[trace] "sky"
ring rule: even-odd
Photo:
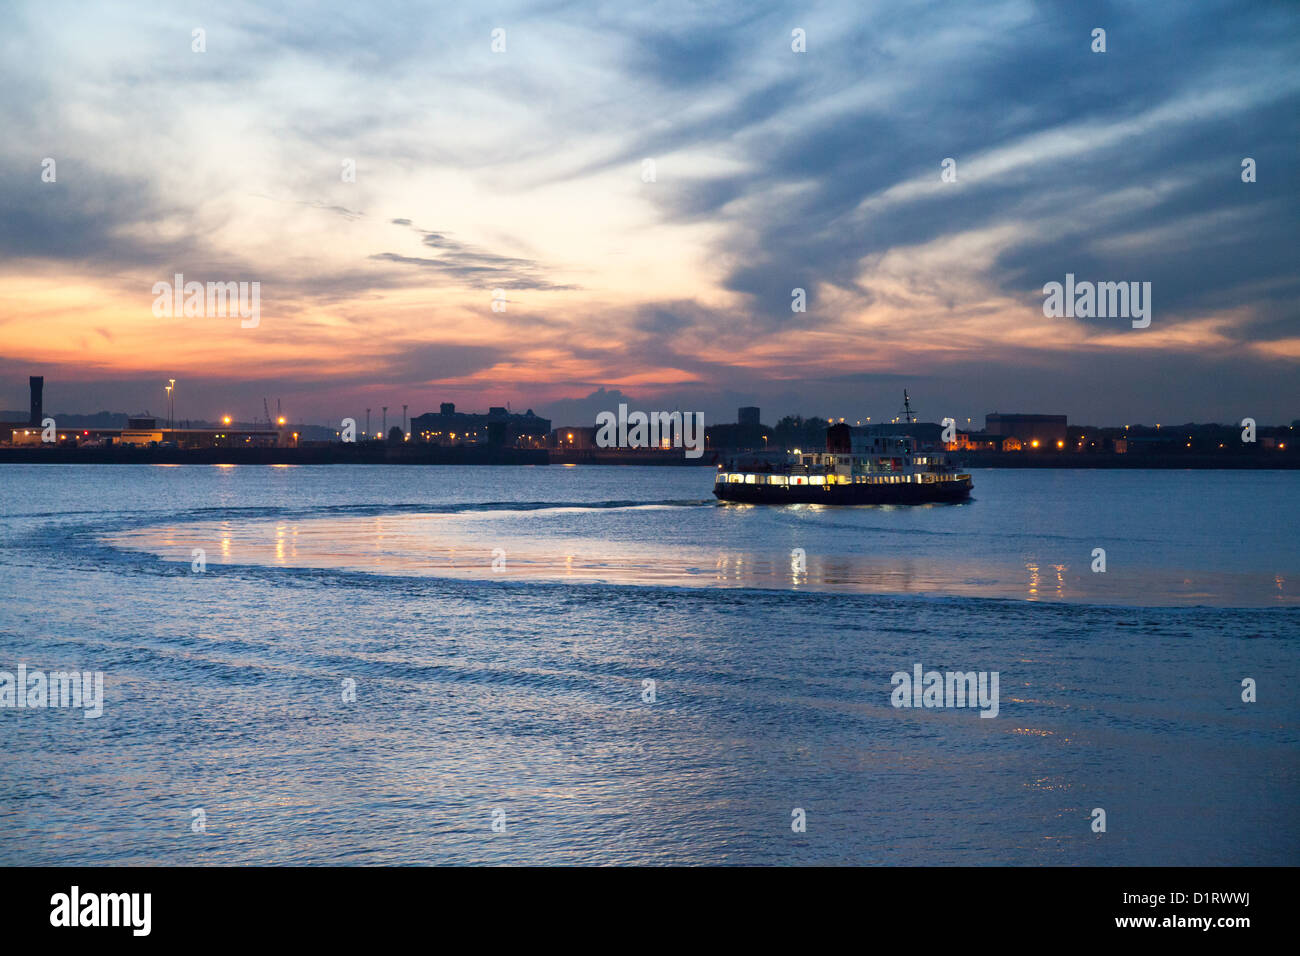
[[[165,412],[164,382],[175,378],[177,418],[261,418],[264,398],[296,422],[326,423],[407,404],[413,416],[448,400],[469,411],[505,404],[578,425],[625,400],[635,408],[704,411],[707,421],[733,421],[737,405],[760,405],[766,423],[788,414],[880,419],[898,415],[904,387],[924,420],[974,418],[993,411],[1066,414],[1078,424],[1300,419],[1300,4],[1277,2],[1106,3],[939,0],[810,3],[688,2],[71,4],[6,0],[0,11],[0,409],[26,409],[28,374],[44,374],[47,412]],[[1044,316],[1045,283],[1151,282],[1151,321]],[[155,315],[155,282],[259,282],[261,315],[255,328],[230,315]],[[1243,182],[1244,159],[1254,159],[1255,182]]]

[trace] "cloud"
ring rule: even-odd
[[[555,400],[545,403],[537,410],[537,414],[550,419],[554,427],[558,428],[568,426],[585,426],[594,424],[597,415],[603,411],[616,411],[620,404],[627,404],[631,408],[639,407],[634,399],[618,389],[606,389],[602,385],[581,398]]]
[[[421,244],[437,252],[436,258],[407,256],[389,252],[374,254],[371,259],[419,267],[458,282],[477,287],[521,290],[564,291],[576,289],[573,285],[551,283],[543,274],[543,267],[534,260],[491,253],[454,239],[445,234],[416,229],[409,219],[393,219],[392,224],[410,227],[422,235]]]
[[[598,385],[671,401],[787,403],[823,415],[828,403],[889,402],[899,380],[915,382],[939,404],[1008,402],[1011,381],[1032,382],[1045,403],[1112,415],[1143,401],[1157,374],[1169,398],[1207,415],[1248,404],[1284,416],[1295,392],[1300,178],[1293,159],[1300,112],[1300,12],[1294,6],[1217,0],[1176,10],[1142,4],[932,0],[882,7],[832,0],[796,10],[774,3],[632,5],[508,1],[493,11],[510,36],[507,54],[492,54],[487,22],[471,10],[426,14],[380,0],[365,9],[327,1],[287,18],[256,4],[234,4],[208,23],[208,54],[191,53],[188,28],[149,8],[124,3],[86,11],[73,31],[40,2],[18,3],[0,40],[0,125],[0,319],[10,356],[89,378],[116,368],[129,381],[144,359],[172,369],[200,359],[249,377],[278,376],[307,389],[408,388],[444,382],[462,398],[514,389],[521,401],[589,400]],[[258,338],[197,339],[188,325],[149,326],[141,290],[172,273],[261,280],[267,318]],[[1082,321],[1043,321],[1040,288],[1069,272],[1088,279],[1152,281],[1155,315],[1145,339]],[[488,312],[482,289],[546,292],[500,316]],[[285,372],[293,348],[310,355],[311,373]],[[40,182],[42,157],[58,159],[58,183]],[[807,290],[809,312],[790,312],[792,288]],[[1088,49],[1096,25],[1107,28],[1107,53]],[[807,53],[790,51],[793,27],[807,30]],[[1244,156],[1257,161],[1258,182],[1240,182]],[[640,182],[640,161],[655,158],[657,182]],[[957,182],[941,182],[941,160],[956,159]],[[356,160],[356,182],[340,181],[341,160]]]

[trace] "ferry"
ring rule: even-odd
[[[916,439],[905,435],[875,436],[859,434],[843,423],[828,427],[826,452],[802,452],[797,449],[790,454],[773,455],[765,453],[737,457],[718,465],[713,494],[722,501],[758,504],[823,504],[832,505],[956,503],[968,499],[974,486],[970,475],[962,472],[949,453],[918,449]]]

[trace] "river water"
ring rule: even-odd
[[[975,471],[975,498],[963,505],[903,508],[745,507],[715,503],[708,468],[212,467],[13,465],[0,469],[0,671],[102,671],[104,715],[89,720],[74,708],[0,708],[2,863],[479,863],[1228,864],[1300,862],[1299,733],[1300,548],[1295,541],[1297,472]],[[895,707],[893,674],[926,671],[999,674],[997,716],[969,707]],[[1106,832],[1093,832],[1094,809],[1105,810]],[[1258,699],[1241,700],[1248,678]]]

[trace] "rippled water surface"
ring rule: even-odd
[[[0,470],[0,668],[104,671],[105,716],[90,721],[69,710],[0,708],[2,863],[1047,863],[1060,864],[1293,863],[1300,861],[1297,762],[1300,564],[1293,517],[1300,479],[1295,473],[977,471],[975,500],[957,507],[755,509],[714,503],[707,468],[571,468],[6,466]],[[982,720],[976,710],[892,708],[892,673],[924,669],[1000,672],[999,716]],[[1107,833],[1090,832],[1092,808],[1107,810]],[[806,810],[807,833],[791,832],[792,809]],[[1257,681],[1258,703],[1241,702],[1245,677]],[[1097,547],[1106,549],[1106,573],[1089,570]],[[192,832],[193,809],[204,809],[207,832]],[[204,549],[206,572],[191,571],[193,549]],[[343,681],[356,681],[356,702],[342,700]],[[504,813],[505,833],[492,832],[493,811]]]

